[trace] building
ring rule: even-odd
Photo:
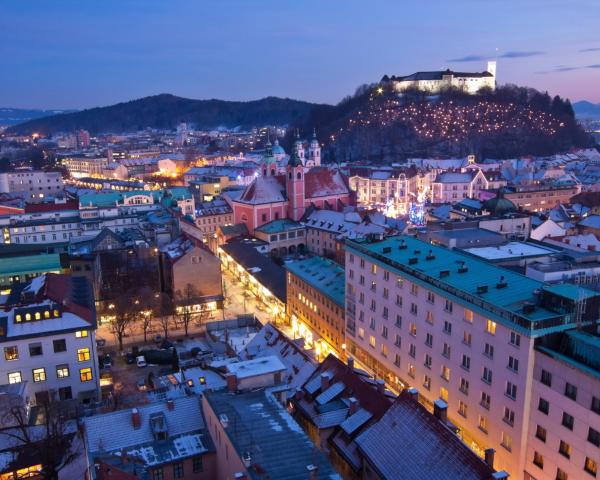
[[[88,177],[102,177],[106,168],[109,163],[108,157],[95,157],[73,156],[71,157],[66,157],[61,160],[61,164],[64,166],[71,176],[75,178]]]
[[[540,212],[549,210],[555,207],[559,204],[569,204],[574,196],[581,192],[581,185],[577,184],[558,185],[550,183],[551,184],[527,185],[514,185],[503,188],[503,196],[515,204],[519,209],[530,212]]]
[[[456,72],[449,69],[442,71],[419,72],[406,76],[383,76],[381,83],[390,83],[393,89],[399,92],[409,89],[418,89],[432,93],[436,93],[443,89],[456,88],[471,94],[477,93],[481,88],[488,88],[494,90],[496,85],[496,61],[488,61],[487,66],[487,70],[482,72]]]
[[[218,476],[214,477],[224,480],[244,479],[251,480],[261,480],[267,478],[282,480],[341,480],[324,455],[314,449],[312,444],[300,427],[278,401],[276,388],[263,388],[258,390],[244,392],[233,395],[227,391],[206,392],[202,398],[203,408],[207,426],[213,437],[217,454]]]
[[[325,358],[331,350],[341,355],[345,343],[344,296],[345,282],[344,269],[334,261],[320,257],[307,258],[286,263],[285,267],[287,271],[287,315],[290,320],[294,334],[305,339],[305,346],[314,348],[316,359]]]
[[[287,219],[277,219],[262,225],[254,230],[254,236],[268,245],[268,250],[272,255],[277,256],[284,257],[289,254],[304,253],[306,249],[305,229],[304,225],[298,222]]]
[[[478,199],[483,190],[492,189],[496,189],[507,184],[500,178],[498,174],[493,172],[484,172],[480,170],[467,170],[458,172],[450,171],[444,172],[437,175],[432,183],[431,201],[435,204],[449,203],[454,204],[466,198],[471,198]]]
[[[343,207],[350,204],[350,191],[346,177],[337,170],[321,167],[317,167],[307,170],[297,153],[294,149],[286,167],[286,175],[279,175],[273,163],[275,158],[270,154],[264,159],[261,169],[262,175],[257,177],[239,196],[230,198],[234,214],[234,223],[245,223],[251,235],[259,227],[274,220],[285,219],[296,221],[300,220],[308,207],[312,205],[319,208],[341,211]]]
[[[530,410],[534,344],[537,338],[573,327],[583,299],[588,304],[578,320],[582,326],[598,320],[600,295],[571,285],[546,286],[537,281],[462,253],[426,243],[411,237],[399,236],[376,242],[346,241],[346,325],[347,351],[393,385],[420,387],[422,401],[430,406],[440,398],[448,404],[448,417],[459,429],[465,443],[481,454],[490,447],[495,450],[498,467],[519,478],[525,472],[527,423]]]
[[[4,384],[27,383],[28,395],[38,403],[59,400],[76,399],[83,403],[99,398],[99,375],[95,339],[96,320],[93,295],[89,284],[85,279],[50,273],[35,278],[27,284],[14,285],[3,303],[4,314],[0,321],[0,341],[2,345],[4,358],[0,365],[0,381]]]
[[[223,200],[213,200],[209,202],[196,203],[195,222],[198,229],[202,232],[203,236],[209,237],[214,236],[217,232],[217,227],[221,226],[230,225],[233,223],[233,212],[230,206]]]
[[[525,480],[585,479],[597,477],[600,457],[600,337],[596,334],[580,330],[571,330],[561,335],[557,335],[540,342],[534,352],[534,365],[532,391],[528,424]]]
[[[20,171],[0,173],[0,192],[5,193],[14,193],[23,194],[25,199],[34,201],[55,196],[63,192],[63,180],[60,172],[31,171],[23,170],[18,170]]]
[[[199,397],[192,395],[149,404],[130,409],[119,410],[109,413],[84,418],[86,452],[89,464],[88,476],[89,480],[109,480],[114,479],[137,480],[156,479],[173,480],[177,479],[208,480],[218,478],[215,448],[205,422]]]
[[[34,278],[46,273],[61,273],[65,270],[61,261],[61,255],[56,253],[41,253],[37,254],[18,256],[6,256],[0,258],[0,290],[10,289],[12,285],[16,284],[29,282]]]

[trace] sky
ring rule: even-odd
[[[487,59],[498,59],[498,82],[529,86],[576,100],[600,101],[600,0],[583,0],[317,0],[0,0],[0,107],[27,108],[92,108],[164,92],[197,99],[252,100],[270,95],[333,104],[355,91],[357,86],[378,81],[385,74],[405,75],[421,70],[453,69],[463,71],[484,71]]]

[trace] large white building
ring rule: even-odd
[[[448,69],[441,71],[431,71],[417,72],[407,76],[384,76],[382,80],[383,84],[389,82],[397,92],[401,92],[410,88],[414,88],[432,93],[436,93],[445,88],[457,88],[463,90],[467,93],[473,94],[477,92],[482,88],[488,88],[495,89],[496,83],[496,61],[488,61],[486,71],[480,72],[458,72]]]
[[[38,171],[20,170],[20,171],[0,173],[0,193],[17,193],[24,194],[27,200],[41,199],[59,194],[63,189],[63,180],[60,172],[50,172]]]
[[[11,293],[3,298],[3,312],[0,318],[0,345],[3,357],[0,363],[0,384],[11,384],[27,382],[27,394],[32,402],[38,403],[55,400],[76,399],[82,402],[94,400],[99,397],[99,374],[95,341],[95,311],[92,289],[85,278],[56,274],[47,274],[35,278],[31,282],[12,287]]]

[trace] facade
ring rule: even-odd
[[[432,184],[432,193],[431,198],[433,204],[449,203],[454,204],[466,198],[479,198],[482,191],[489,189],[496,189],[507,184],[505,181],[500,179],[497,174],[490,172],[485,173],[481,170],[466,170],[468,171],[454,172],[451,171],[438,174]]]
[[[391,83],[393,89],[399,92],[413,88],[433,93],[435,93],[447,88],[457,88],[472,94],[476,93],[482,88],[489,88],[494,90],[496,85],[496,61],[488,61],[487,66],[487,70],[483,72],[456,72],[449,69],[443,71],[419,72],[406,76],[383,76],[382,83]]]
[[[85,279],[56,274],[45,274],[34,279],[27,284],[13,287],[4,304],[4,315],[0,322],[2,326],[0,340],[2,347],[3,360],[0,364],[0,380],[2,384],[26,383],[29,398],[37,403],[59,400],[76,399],[83,403],[99,398],[99,375],[95,339],[96,320],[93,296],[90,285]]]
[[[198,203],[196,204],[195,223],[199,230],[202,232],[203,236],[210,237],[216,235],[218,226],[231,225],[233,221],[233,212],[231,208],[225,201],[214,200],[210,202]]]
[[[268,249],[272,255],[284,257],[289,254],[302,253],[306,251],[306,241],[305,228],[301,223],[286,219],[282,219],[269,222],[257,228],[254,233],[255,237],[263,241],[268,245]]]
[[[30,281],[34,278],[46,273],[61,273],[63,270],[60,254],[54,253],[39,253],[39,254],[20,256],[9,256],[0,258],[0,290],[10,289],[13,284],[26,283]]]
[[[581,298],[586,298],[587,307],[580,321],[584,324],[598,319],[600,295],[572,286],[544,286],[536,281],[469,256],[408,237],[400,236],[373,243],[346,241],[346,327],[348,354],[354,355],[391,384],[419,387],[423,401],[430,405],[439,398],[448,404],[448,418],[459,427],[463,441],[483,455],[484,449],[495,448],[497,465],[518,478],[525,470],[528,415],[530,411],[534,340],[543,335],[574,326],[574,314],[580,307]]]
[[[534,352],[533,392],[531,400],[529,420],[525,480],[581,479],[595,478],[599,471],[600,451],[600,338],[597,334],[573,330],[540,344]]]
[[[564,186],[552,185],[537,185],[533,186],[516,186],[508,187],[503,189],[503,196],[514,203],[520,209],[530,212],[540,212],[549,210],[555,207],[559,204],[566,204],[570,203],[572,197],[581,192],[581,185],[568,185]]]
[[[21,171],[0,173],[0,192],[24,194],[26,200],[31,200],[33,201],[54,196],[62,192],[63,188],[63,180],[60,172],[30,171],[23,170]]]
[[[319,257],[315,257],[286,263],[287,275],[287,315],[290,320],[294,334],[305,339],[305,345],[315,349],[315,354],[318,359],[325,358],[331,350],[341,354],[345,340],[344,301],[344,289],[345,281],[343,268],[338,264],[330,260]]]
[[[100,157],[96,158],[79,156],[80,157],[66,157],[61,160],[62,165],[66,168],[70,175],[75,178],[88,177],[99,177],[103,176],[104,171],[109,162],[108,157]]]

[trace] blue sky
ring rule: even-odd
[[[469,71],[483,71],[486,59],[498,56],[498,80],[538,88],[576,100],[585,99],[600,103],[600,0],[432,0],[426,2],[407,0],[304,0],[300,1],[244,0],[0,0],[0,106],[31,108],[82,108],[100,106],[165,92],[192,98],[253,99],[274,95],[333,104],[354,91],[359,84],[376,81],[384,74],[408,74],[418,70],[450,68]]]

